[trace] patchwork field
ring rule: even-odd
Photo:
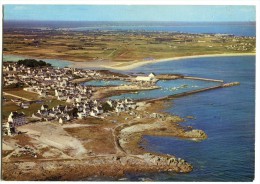
[[[29,56],[37,58],[42,58],[61,59],[79,62],[103,62],[105,61],[125,63],[136,61],[177,57],[186,56],[216,54],[241,53],[255,53],[255,37],[240,37],[225,35],[199,34],[170,33],[162,32],[158,33],[154,32],[135,32],[113,31],[94,31],[82,32],[59,30],[40,30],[20,29],[16,29],[14,30],[4,30],[4,36],[3,40],[4,54],[9,54]]]

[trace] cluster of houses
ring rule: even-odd
[[[32,102],[22,101],[24,100],[18,99],[11,99],[11,101],[15,103],[15,104],[23,109],[28,109],[30,105]]]
[[[96,117],[104,117],[101,115],[108,111],[113,111],[118,113],[131,110],[136,109],[137,105],[134,101],[129,99],[119,100],[108,100],[104,102],[91,99],[93,91],[93,88],[75,83],[72,80],[79,78],[83,78],[100,79],[107,76],[102,76],[103,74],[94,70],[84,70],[66,67],[64,68],[42,67],[33,68],[22,65],[18,65],[14,62],[6,62],[3,64],[4,82],[4,86],[17,83],[22,83],[26,85],[24,90],[38,94],[42,97],[51,97],[69,103],[69,105],[60,105],[50,108],[46,105],[42,105],[40,109],[36,113],[32,114],[32,119],[43,121],[58,121],[59,123],[63,123],[71,121],[75,119],[83,119],[89,116]],[[12,112],[9,116],[5,128],[5,133],[9,135],[16,132],[15,127],[23,125],[27,123],[27,120],[25,114],[16,112]],[[147,83],[148,85],[157,81],[155,74],[152,73],[147,76],[137,76],[133,82],[143,85]],[[13,102],[24,109],[29,108],[31,102],[25,102],[18,99],[12,99]]]
[[[71,121],[75,119],[83,119],[87,117],[103,117],[102,115],[108,110],[104,107],[109,105],[109,110],[119,113],[121,112],[133,110],[137,108],[137,103],[130,99],[126,99],[122,100],[108,100],[102,103],[102,102],[95,100],[88,100],[81,102],[75,102],[70,105],[59,105],[50,109],[47,105],[42,105],[40,109],[35,113],[32,114],[32,118],[41,121],[57,121],[62,124]],[[16,127],[26,124],[28,122],[26,117],[24,113],[11,112],[6,123],[4,131],[6,135],[11,135],[16,133]]]
[[[81,102],[74,102],[73,104],[64,106],[65,105],[59,105],[55,107],[49,109],[47,105],[42,105],[40,109],[35,113],[31,117],[34,118],[41,120],[50,121],[55,120],[62,124],[63,123],[76,119],[83,119],[87,117],[103,117],[102,115],[107,111],[109,110],[103,106],[108,105],[110,111],[120,112],[132,110],[137,108],[137,104],[133,100],[127,99],[123,99],[125,100],[108,100],[104,103],[99,102],[101,101],[93,100],[88,100]]]
[[[55,95],[57,99],[69,102],[76,100],[78,101],[81,98],[90,98],[92,91],[87,87],[70,82],[75,78],[79,78],[86,77],[84,78],[102,77],[102,74],[96,71],[92,70],[84,70],[72,68],[64,67],[66,68],[55,68],[51,67],[37,68],[26,67],[22,65],[17,66],[17,63],[4,63],[3,69],[4,73],[4,86],[6,86],[17,83],[22,83],[28,86],[24,90],[36,93],[43,97],[49,96],[53,96],[53,91],[55,91]],[[11,70],[13,72],[7,72]]]
[[[227,49],[234,50],[240,50],[245,51],[253,47],[254,46],[250,43],[239,43],[237,44],[225,46]]]

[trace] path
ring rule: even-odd
[[[9,93],[3,92],[3,96],[4,95],[12,96],[13,97],[22,99],[26,101],[33,101],[30,99],[26,98],[15,95]]]

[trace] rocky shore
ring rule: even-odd
[[[153,102],[139,102],[138,109],[128,112],[112,113],[104,119],[99,119],[95,118],[78,121],[71,124],[60,125],[50,122],[46,122],[24,125],[20,129],[24,134],[12,137],[4,137],[4,143],[3,147],[6,154],[4,155],[2,167],[4,180],[16,180],[21,181],[36,180],[49,181],[58,180],[87,180],[92,177],[111,177],[118,180],[129,173],[162,172],[188,173],[193,170],[193,166],[185,160],[174,156],[154,153],[149,153],[142,148],[140,144],[144,135],[162,136],[172,136],[184,139],[201,140],[208,138],[206,133],[201,130],[198,130],[181,126],[182,118],[158,111],[167,106],[167,101],[155,101]],[[34,157],[25,154],[17,154],[22,147],[31,147],[34,151]]]
[[[165,171],[186,173],[192,171],[193,167],[188,163],[185,160],[171,156],[164,156],[147,153],[146,154],[140,155],[121,156],[115,155],[99,157],[93,157],[80,160],[63,160],[57,161],[49,160],[37,162],[28,161],[12,163],[3,163],[3,170],[4,168],[3,177],[4,180],[11,180],[28,181],[33,180],[35,181],[42,180],[46,181],[51,180],[70,180],[68,181],[77,180],[84,180],[89,177],[98,176],[109,176],[118,179],[123,176],[127,173],[150,172],[160,172]]]

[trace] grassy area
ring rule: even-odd
[[[4,89],[3,91],[10,94],[15,95],[19,97],[26,98],[30,100],[35,100],[39,99],[39,95],[38,94],[26,91],[22,90],[24,89],[19,88],[15,89],[17,88],[14,88],[10,89]]]
[[[112,131],[105,129],[106,127],[105,125],[103,129],[102,127],[97,125],[97,126],[84,127],[83,129],[82,127],[76,128],[67,128],[65,129],[69,134],[78,139],[82,142],[84,146],[87,150],[91,150],[96,154],[106,154],[104,153],[112,154],[116,153]]]
[[[8,117],[11,112],[20,110],[21,108],[16,105],[15,103],[11,102],[6,102],[8,103],[3,103],[2,113],[3,119],[9,118]]]
[[[32,114],[37,112],[43,104],[45,104],[49,106],[49,108],[56,107],[54,106],[61,105],[67,105],[68,103],[54,99],[50,100],[51,99],[46,99],[45,98],[44,103],[40,104],[34,103],[31,104],[28,109],[23,109],[15,104],[15,103],[9,101],[9,102],[4,103],[2,112],[3,114],[3,119],[6,119],[9,115],[11,112],[15,111],[20,112],[24,112],[27,116],[31,116]],[[11,99],[9,96],[8,99]]]
[[[176,33],[136,32],[105,32],[91,31],[87,33],[82,33],[70,31],[52,31],[44,30],[32,33],[29,29],[27,30],[19,30],[19,32],[12,32],[4,33],[4,45],[7,51],[3,53],[8,54],[27,55],[41,58],[52,58],[83,62],[99,59],[124,62],[129,62],[135,60],[143,60],[144,58],[151,57],[158,59],[171,57],[197,55],[205,54],[236,53],[244,53],[255,52],[255,48],[256,42],[255,38],[226,36],[204,35],[197,35]],[[32,36],[38,40],[31,40]],[[36,47],[34,43],[36,41],[38,42]],[[228,46],[235,46],[231,48]]]

